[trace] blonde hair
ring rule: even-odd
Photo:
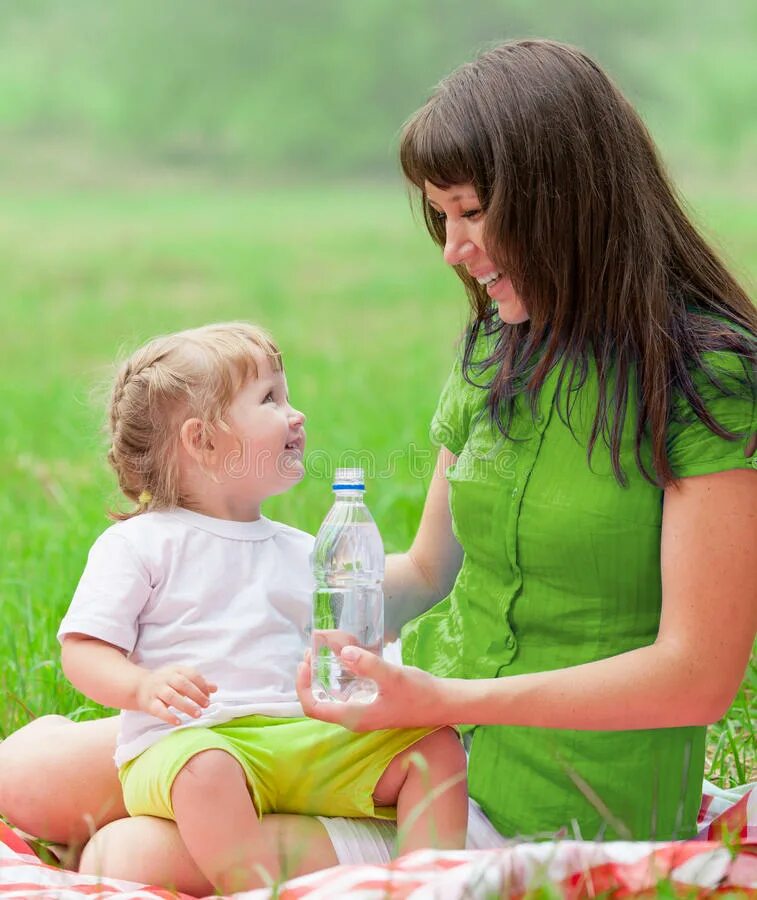
[[[235,394],[248,379],[258,375],[257,360],[262,354],[277,373],[283,368],[279,349],[264,330],[244,321],[209,325],[155,338],[133,353],[119,368],[112,390],[108,411],[109,450],[107,459],[118,478],[119,486],[124,495],[138,505],[131,512],[110,511],[111,519],[125,520],[148,510],[173,508],[182,504],[178,467],[178,454],[181,424],[188,418],[197,417],[203,424],[204,434],[209,435],[217,429],[230,430],[223,419]]]

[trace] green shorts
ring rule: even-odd
[[[307,718],[277,718],[254,714],[211,727],[188,727],[174,731],[119,769],[126,808],[131,816],[144,815],[175,819],[171,799],[172,784],[179,772],[193,756],[210,749],[223,750],[236,759],[242,767],[258,816],[277,812],[313,815],[396,819],[396,807],[375,807],[372,796],[377,783],[394,757],[436,729],[393,729],[356,734],[340,726]]]

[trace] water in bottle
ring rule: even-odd
[[[379,531],[364,501],[365,488],[363,469],[336,469],[333,487],[336,500],[318,532],[312,557],[312,565],[315,584],[312,630],[312,693],[317,700],[345,701],[369,703],[377,696],[377,685],[371,680],[359,678],[340,664],[339,653],[347,645],[359,646],[381,656],[383,646],[383,601],[384,549]]]

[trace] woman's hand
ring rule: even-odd
[[[356,636],[346,631],[337,629],[314,629],[311,638],[313,648],[317,651],[326,648],[334,655],[339,655],[346,646],[358,644],[358,640]]]
[[[445,716],[447,694],[452,685],[415,667],[393,665],[366,650],[349,645],[342,650],[340,660],[345,667],[360,677],[373,680],[378,686],[378,697],[371,703],[316,701],[311,692],[311,653],[307,651],[305,661],[299,664],[297,675],[297,692],[306,715],[328,722],[339,724],[353,731],[360,732],[394,728],[422,727],[451,724]]]

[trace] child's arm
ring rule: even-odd
[[[130,661],[123,650],[113,645],[86,635],[68,633],[63,640],[61,658],[64,673],[74,686],[91,699],[103,705],[124,710],[140,710],[157,717],[172,725],[180,725],[180,720],[170,708],[182,711],[195,718],[200,716],[201,708],[209,705],[209,695],[217,690],[217,686],[206,681],[200,673],[188,667],[171,665],[152,671],[143,668]]]

